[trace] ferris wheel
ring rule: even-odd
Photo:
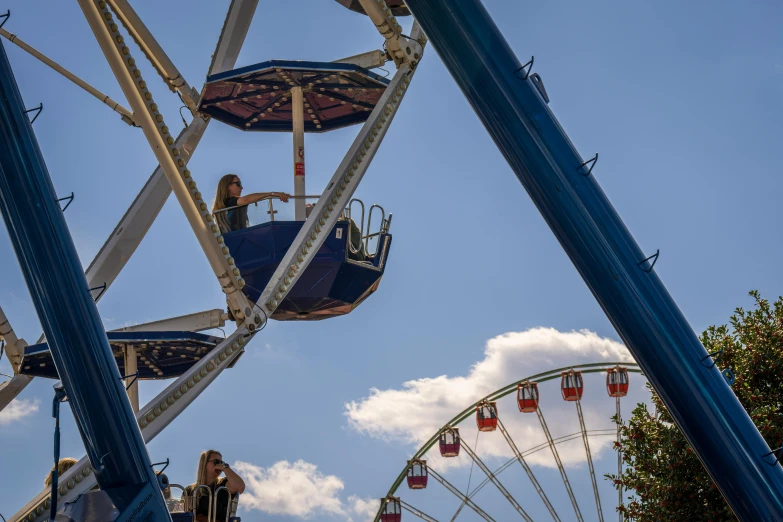
[[[616,468],[596,471],[594,461],[596,440],[620,440],[621,417],[621,400],[629,391],[629,373],[642,373],[634,363],[591,363],[548,371],[519,380],[489,394],[463,410],[432,435],[407,462],[380,503],[374,522],[401,522],[404,512],[426,521],[463,519],[493,521],[506,519],[511,513],[529,522],[540,519],[592,521],[591,511],[602,522],[609,517],[606,511],[623,503],[621,489],[614,498],[601,500],[599,471],[622,474],[622,450],[617,446]],[[587,464],[595,506],[580,505],[574,490],[575,479],[584,482],[583,469],[567,471],[562,454],[562,444],[581,439],[584,447],[582,459]],[[571,433],[552,433],[541,405],[541,396],[558,395],[558,383],[560,399],[575,406],[571,413],[578,419],[579,430]],[[549,452],[559,473],[561,485],[547,488],[537,476],[529,457],[540,457]],[[491,457],[503,463],[493,469],[478,455],[487,437],[502,438],[511,457],[498,459],[499,453],[493,450]],[[600,412],[606,424],[587,427],[582,405],[585,388],[590,390],[591,399],[596,402],[600,393]],[[453,464],[449,461],[462,457],[472,463],[467,486],[460,487],[449,478]],[[525,446],[513,416],[521,416],[528,429],[535,425],[544,438],[543,443]],[[521,466],[536,495],[519,496],[519,475],[508,481],[503,473],[517,464]],[[426,494],[434,486],[454,496],[439,495],[437,499],[429,500]],[[533,503],[546,518],[534,518],[529,512]],[[493,488],[501,494],[490,497],[478,493]],[[484,480],[472,480],[474,467],[480,470]],[[617,517],[622,522],[622,512]]]

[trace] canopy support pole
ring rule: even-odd
[[[304,100],[302,86],[296,86],[291,88],[292,116],[293,140],[294,180],[294,195],[298,197],[295,200],[295,221],[306,221],[306,199],[302,196],[306,196],[305,181],[304,142]]]

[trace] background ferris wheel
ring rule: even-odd
[[[632,382],[634,391],[642,390],[646,381],[637,365],[628,362],[580,364],[539,373],[509,384],[480,399],[455,416],[433,435],[406,463],[380,504],[375,521],[398,522],[404,519],[443,520],[503,520],[519,518],[526,520],[623,520],[617,509],[624,497],[604,475],[617,473],[623,466],[621,454],[612,450],[619,437],[619,426],[612,421],[615,415],[623,420],[621,404],[628,393]]]

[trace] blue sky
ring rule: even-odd
[[[312,323],[269,323],[236,367],[228,371],[148,447],[154,462],[170,458],[169,477],[176,483],[192,483],[199,451],[216,446],[230,462],[245,462],[245,472],[265,479],[253,501],[243,501],[243,520],[360,519],[361,500],[382,497],[425,431],[487,392],[534,372],[580,362],[599,362],[615,349],[619,338],[432,49],[428,48],[402,106],[356,195],[393,213],[393,245],[380,291],[347,317]],[[584,157],[601,153],[595,176],[644,251],[662,251],[655,269],[696,331],[725,322],[736,306],[751,306],[747,291],[757,289],[770,298],[783,294],[779,224],[782,220],[779,145],[783,130],[783,8],[770,0],[747,5],[702,0],[620,4],[608,1],[543,3],[485,0],[485,5],[521,60],[535,54],[535,71],[542,75],[554,113]],[[57,191],[77,196],[65,215],[85,268],[157,165],[141,132],[124,125],[109,109],[4,39],[26,105],[45,104],[34,127]],[[175,199],[171,197],[139,249],[98,306],[108,329],[224,306],[223,296]],[[382,40],[369,21],[329,0],[261,2],[237,66],[275,59],[332,60],[381,47]],[[203,193],[211,195],[222,173],[239,172],[248,191],[292,191],[289,134],[244,133],[213,121],[189,165]],[[4,27],[127,106],[76,3],[7,1],[13,16]],[[51,381],[36,380],[19,396],[28,415],[0,421],[0,450],[4,469],[14,469],[14,486],[0,489],[0,512],[7,517],[40,491],[51,460]],[[190,83],[200,89],[229,2],[167,2],[135,1],[137,11]],[[33,343],[41,330],[4,227],[0,227],[0,303],[20,336]],[[306,136],[308,193],[321,192],[359,128]],[[437,518],[449,517],[458,504],[438,487],[404,497]],[[179,130],[179,103],[145,62],[143,71],[172,129]],[[593,379],[594,402],[587,401],[589,428],[609,427],[613,406],[602,394],[600,379]],[[575,417],[549,385],[552,435],[574,432]],[[586,520],[595,517],[585,465],[575,460],[571,468]],[[82,457],[84,450],[67,407],[63,409],[63,455]],[[555,472],[542,461],[536,468],[560,505],[568,506]],[[504,480],[522,498],[532,492],[517,468]],[[451,466],[446,475],[461,489],[465,487],[470,466]],[[605,450],[596,464],[599,475],[612,470],[614,454]],[[504,461],[482,437],[479,447],[493,466]],[[154,396],[165,383],[142,383],[141,402]],[[502,497],[487,491],[485,499],[503,517]],[[541,515],[543,507],[532,498],[529,512]],[[644,397],[638,377],[631,400]],[[604,513],[613,513],[610,495],[605,497]]]

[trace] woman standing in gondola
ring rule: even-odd
[[[186,487],[186,494],[191,497],[197,494],[195,508],[196,522],[207,522],[209,518],[209,499],[203,488],[196,489],[200,485],[208,486],[212,497],[213,511],[217,514],[213,522],[227,522],[227,513],[230,501],[238,494],[245,492],[245,482],[230,467],[228,463],[223,461],[221,453],[215,450],[202,451],[199,459],[196,482]],[[227,488],[230,495],[224,490],[219,491],[215,496],[215,492],[221,487]]]
[[[249,226],[247,214],[247,205],[251,204],[270,197],[277,197],[283,202],[287,202],[291,195],[283,192],[275,192],[253,193],[246,196],[242,196],[243,185],[239,177],[234,174],[225,174],[218,183],[215,200],[212,209],[222,233],[243,229]],[[222,208],[231,210],[219,212]]]

